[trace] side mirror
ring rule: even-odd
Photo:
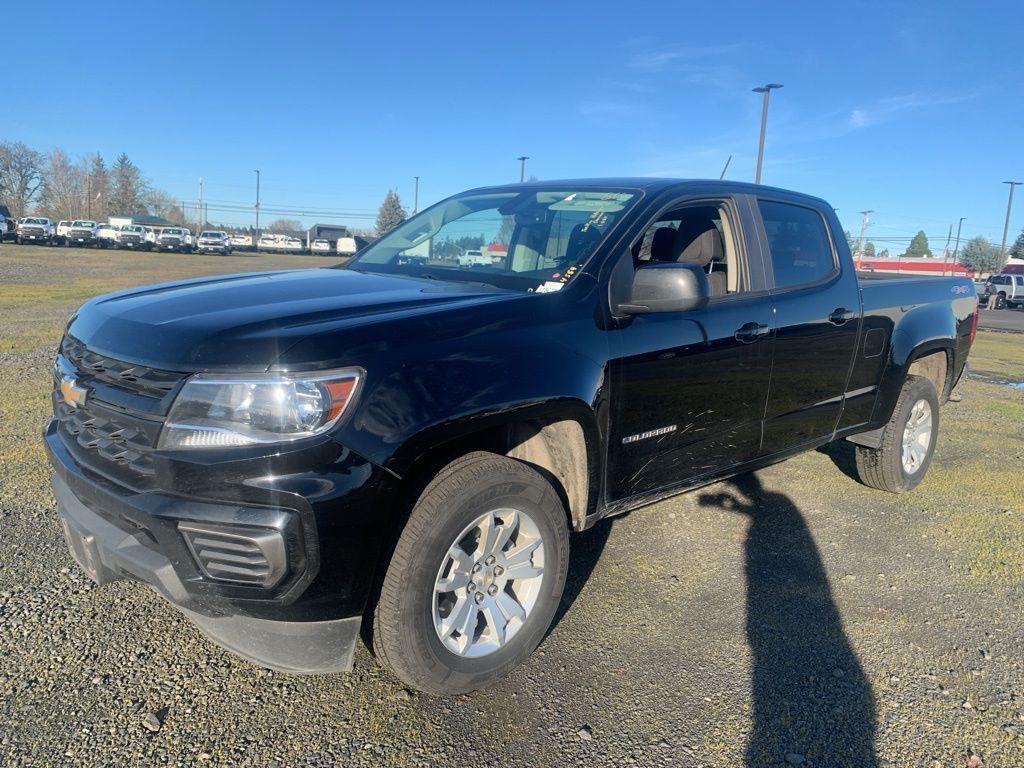
[[[704,269],[696,264],[675,262],[654,262],[641,265],[635,272],[628,300],[619,304],[619,310],[626,314],[638,314],[691,311],[703,308],[710,298],[710,289]]]

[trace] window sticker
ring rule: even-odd
[[[551,281],[546,281],[535,289],[535,293],[544,293],[553,292],[561,290],[564,284],[563,282]]]

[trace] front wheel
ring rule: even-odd
[[[384,577],[373,620],[373,649],[378,659],[407,685],[431,694],[457,694],[480,688],[504,676],[532,653],[550,626],[565,586],[569,550],[567,518],[563,503],[551,484],[530,466],[497,454],[475,452],[456,460],[441,470],[419,498],[400,536]]]
[[[923,479],[932,458],[939,428],[939,410],[937,394],[931,380],[910,374],[904,385],[890,421],[883,430],[879,447],[874,449],[861,446],[856,446],[856,465],[859,478],[868,486],[895,493],[911,490]]]

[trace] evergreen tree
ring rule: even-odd
[[[87,183],[87,194],[89,198],[86,202],[85,211],[92,219],[100,221],[106,220],[111,191],[110,174],[101,155],[97,153],[89,159],[89,177]]]
[[[394,189],[389,189],[380,207],[376,221],[376,235],[379,237],[405,221],[407,214],[401,203],[398,193]]]
[[[1024,259],[1024,228],[1017,237],[1013,244],[1009,250],[1009,255],[1011,258]]]
[[[493,239],[492,243],[507,246],[511,244],[514,233],[515,225],[515,218],[511,215],[503,215],[501,224],[498,231]]]
[[[913,238],[903,256],[915,258],[922,257],[931,257],[932,255],[925,232],[921,230]]]
[[[864,247],[863,257],[869,259],[873,259],[876,255],[876,251],[873,242],[867,241]]]
[[[979,236],[972,239],[963,247],[958,258],[958,262],[977,275],[988,272],[997,272],[1002,268],[1004,260],[997,245],[991,244],[984,236]]]
[[[123,152],[118,158],[112,170],[112,182],[111,197],[108,207],[108,212],[116,216],[129,216],[145,212],[144,196],[146,189],[146,185],[138,168],[130,160]]]
[[[849,230],[845,230],[844,235],[846,239],[850,253],[856,255],[857,249],[857,243],[851,234]]]
[[[878,258],[888,258],[890,257],[890,253],[888,249],[887,248],[878,253]]]

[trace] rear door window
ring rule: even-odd
[[[758,204],[769,246],[773,268],[775,286],[780,289],[818,281],[835,272],[837,268],[830,240],[821,215],[813,209],[799,205],[759,199]]]

